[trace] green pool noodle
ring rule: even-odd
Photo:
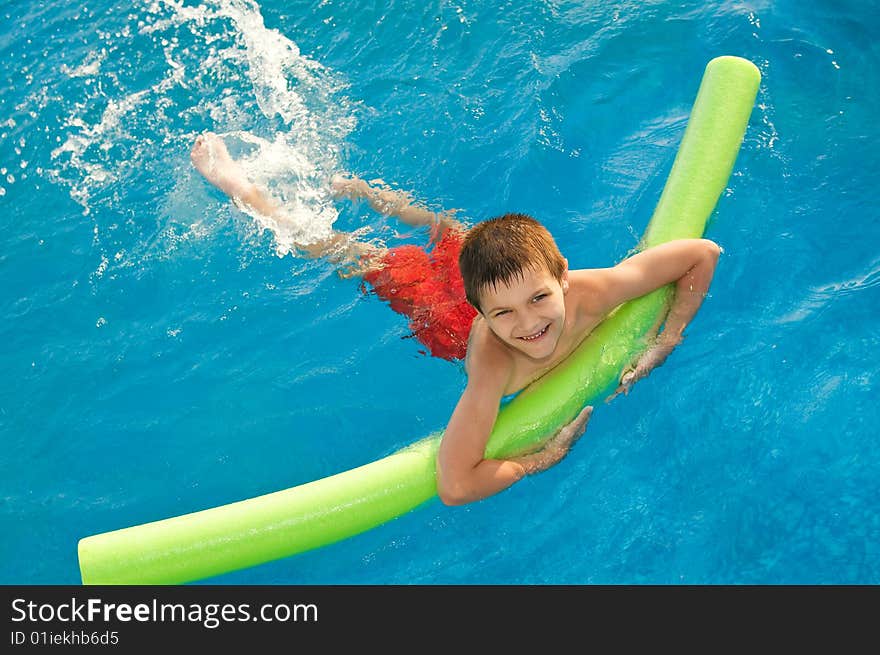
[[[82,538],[77,548],[83,584],[177,584],[194,581],[283,558],[339,541],[380,525],[415,508],[436,495],[435,458],[442,433],[436,433],[375,462],[316,481],[223,506]],[[707,66],[682,141],[660,199],[638,248],[643,249],[674,239],[699,237],[728,181],[747,126],[761,76],[751,61],[726,55],[712,60]],[[644,345],[645,335],[663,315],[672,290],[671,285],[620,306],[579,345],[569,358],[531,385],[500,412],[486,448],[486,458],[504,457],[534,446],[574,418],[583,406],[607,393],[617,382],[624,367]]]

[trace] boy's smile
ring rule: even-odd
[[[546,334],[550,324],[549,324],[543,328],[538,332],[533,335],[528,336],[520,337],[519,338],[526,341],[534,341],[540,338]]]
[[[543,268],[523,270],[520,278],[514,278],[509,284],[501,283],[486,288],[481,295],[481,306],[485,308],[482,313],[490,328],[502,341],[536,361],[548,358],[555,351],[565,323],[565,312],[564,295],[568,289],[567,268],[560,281]]]

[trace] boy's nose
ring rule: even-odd
[[[541,320],[534,311],[528,311],[522,313],[519,323],[520,332],[522,336],[529,336],[541,330],[544,326]]]

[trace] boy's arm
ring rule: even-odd
[[[468,382],[453,412],[442,438],[437,457],[437,477],[438,495],[446,505],[458,505],[488,497],[512,485],[526,474],[521,465],[503,460],[484,460],[485,448],[498,413],[500,401],[512,370],[512,362],[507,354],[478,346],[472,333],[466,363]]]
[[[526,473],[522,464],[505,460],[483,460],[486,445],[497,414],[497,409],[493,412],[484,398],[469,384],[462,395],[447,426],[439,449],[437,463],[437,476],[438,494],[446,505],[458,505],[482,499],[502,491],[524,477]]]
[[[486,445],[498,414],[500,401],[510,373],[510,363],[505,361],[502,353],[482,357],[473,353],[470,357],[468,383],[450,419],[441,442],[437,459],[437,484],[439,497],[446,505],[459,505],[482,499],[502,491],[527,475],[543,471],[562,459],[576,439],[584,432],[593,407],[585,408],[577,418],[546,442],[540,451],[507,459],[484,459]]]
[[[669,283],[675,283],[674,299],[666,317],[663,331],[633,369],[624,374],[617,392],[628,392],[630,385],[664,362],[668,355],[682,339],[682,333],[698,310],[708,290],[721,250],[717,244],[707,239],[682,239],[665,243],[643,251],[625,260],[614,267],[594,271],[593,284],[595,311],[603,316],[624,302],[644,295]]]

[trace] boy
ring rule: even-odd
[[[682,338],[682,332],[698,309],[708,289],[721,249],[708,239],[676,240],[638,253],[611,268],[570,270],[548,231],[535,220],[524,215],[510,214],[475,225],[464,240],[459,261],[467,298],[479,313],[471,328],[466,361],[468,382],[446,429],[438,455],[438,493],[446,504],[460,504],[484,498],[513,484],[527,474],[539,472],[558,462],[584,430],[593,408],[587,406],[574,421],[545,443],[539,452],[505,460],[484,460],[483,455],[503,395],[516,393],[560,363],[616,306],[675,281],[675,296],[662,333],[623,376],[615,395],[628,392],[632,384],[662,363]]]
[[[406,194],[372,186],[360,179],[335,176],[331,182],[334,195],[366,199],[374,209],[413,225],[431,225],[432,254],[410,245],[387,250],[335,231],[325,242],[300,245],[306,257],[324,256],[349,267],[346,276],[361,275],[394,310],[407,315],[414,333],[437,357],[464,359],[468,382],[447,426],[437,457],[438,494],[445,504],[458,505],[479,500],[503,490],[529,474],[540,472],[560,461],[585,429],[593,407],[588,407],[535,452],[500,460],[484,460],[485,447],[504,397],[517,393],[565,359],[606,316],[619,305],[674,281],[675,293],[662,333],[623,375],[615,395],[628,392],[632,385],[666,360],[706,296],[721,249],[706,239],[677,240],[642,251],[611,268],[570,270],[548,231],[532,217],[512,213],[477,224],[469,230],[451,216],[453,212],[434,213],[415,205]],[[236,201],[277,220],[284,220],[277,204],[267,194],[250,183],[217,136],[209,134],[198,138],[191,154],[194,165],[212,183]]]

